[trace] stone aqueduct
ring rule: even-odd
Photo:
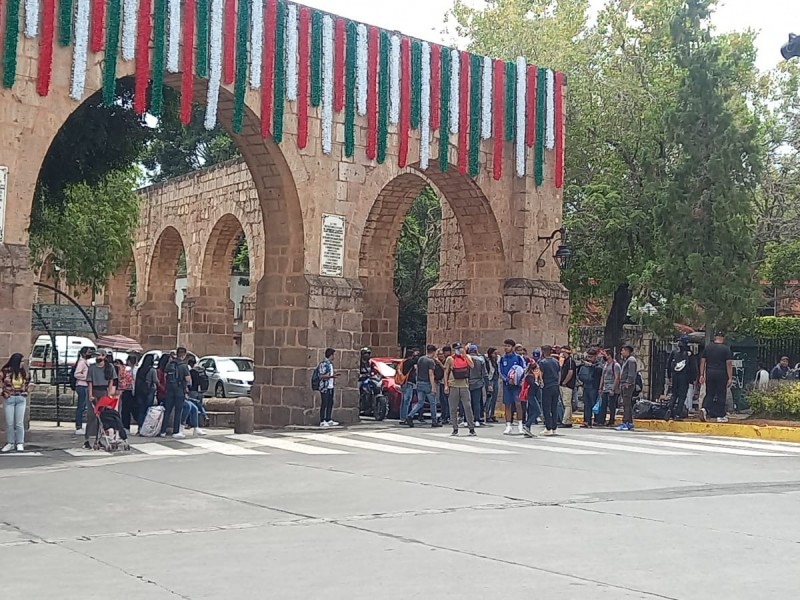
[[[225,277],[238,231],[244,230],[251,250],[251,291],[244,348],[256,361],[256,383],[253,390],[257,423],[276,426],[312,423],[317,399],[308,387],[310,372],[328,345],[339,349],[339,366],[350,372],[337,391],[337,419],[347,423],[358,420],[355,366],[359,347],[370,344],[379,353],[395,351],[397,343],[397,300],[393,292],[394,248],[409,204],[424,186],[431,185],[446,202],[451,218],[445,220],[445,259],[439,284],[431,291],[428,338],[432,341],[472,340],[484,346],[497,343],[509,335],[533,345],[565,339],[568,320],[568,298],[554,261],[547,254],[544,268],[536,265],[548,242],[540,240],[561,226],[561,194],[554,184],[553,152],[546,153],[544,183],[537,187],[532,176],[514,177],[513,153],[508,145],[502,179],[492,179],[492,144],[481,143],[480,172],[474,179],[452,168],[442,173],[436,164],[420,169],[418,131],[412,131],[407,167],[401,169],[393,157],[398,147],[396,127],[390,125],[387,162],[380,164],[365,158],[366,123],[356,118],[356,151],[351,159],[342,153],[343,116],[334,115],[334,151],[326,155],[320,148],[320,110],[309,110],[309,144],[299,150],[293,103],[286,102],[284,140],[280,145],[260,134],[260,94],[247,89],[242,130],[231,134],[244,160],[150,188],[144,192],[143,217],[134,250],[137,279],[137,310],[128,312],[127,276],[123,273],[108,284],[112,328],[135,333],[146,347],[167,347],[176,344],[176,310],[172,285],[178,253],[186,249],[189,281],[181,327],[181,341],[198,352],[230,349],[229,317],[232,313]],[[69,97],[70,51],[54,45],[51,89],[45,97],[36,93],[38,40],[19,37],[17,80],[12,89],[0,89],[0,163],[8,168],[5,221],[0,257],[0,355],[28,351],[35,276],[29,260],[27,229],[39,167],[54,137],[78,105]],[[345,217],[343,277],[321,276],[320,259],[323,214]],[[85,98],[101,88],[103,56],[89,53]],[[233,110],[232,86],[221,86],[218,120],[229,129]],[[194,99],[205,98],[206,79],[194,78]],[[119,60],[117,77],[132,75],[133,62]],[[456,136],[450,136],[450,164],[457,164]],[[165,85],[179,87],[181,74],[165,74]]]

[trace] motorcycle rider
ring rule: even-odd
[[[360,383],[369,378],[372,372],[371,357],[371,349],[368,347],[363,347],[360,352],[359,377],[359,381]]]

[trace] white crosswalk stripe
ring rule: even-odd
[[[774,442],[769,440],[757,440],[749,441],[737,439],[722,439],[688,435],[680,436],[671,436],[655,434],[647,436],[649,437],[671,441],[684,442],[712,445],[759,450],[774,451],[782,453],[796,454],[800,454],[800,444],[791,445],[787,443]]]
[[[581,447],[600,449],[615,450],[626,452],[642,454],[678,456],[691,454],[684,452],[676,452],[671,450],[645,447],[639,447],[631,445],[593,441],[561,437],[549,437],[545,438],[548,443],[553,443],[561,445],[571,445]],[[588,437],[581,434],[581,438]]]
[[[395,454],[431,454],[428,451],[417,448],[410,448],[403,446],[393,446],[385,444],[364,441],[341,435],[311,434],[304,434],[297,436],[303,439],[328,444],[338,445],[342,446]]]
[[[630,437],[620,436],[616,437],[614,441],[622,444],[631,444],[629,445],[641,444],[666,448],[672,448],[697,452],[702,452],[748,456],[766,457],[785,456],[789,456],[789,454],[782,454],[752,450],[748,450],[731,447],[701,446],[693,442],[675,442],[652,439],[649,439],[649,435],[645,434],[640,436]],[[583,436],[596,439],[604,436],[590,436]],[[640,451],[641,447],[636,446]]]
[[[264,453],[260,452],[234,444],[226,443],[214,440],[206,439],[183,439],[181,443],[209,450],[212,452],[230,456],[264,455]]]
[[[469,437],[464,439],[470,443],[475,443],[521,449],[564,454],[581,455],[591,455],[606,454],[603,452],[565,447],[553,447],[538,442],[538,440],[531,440],[519,438],[519,441],[514,442],[483,437]],[[443,437],[450,435],[436,433],[434,435]]]
[[[477,454],[514,454],[513,452],[492,448],[483,448],[435,440],[423,439],[411,436],[380,432],[359,432],[357,435],[385,441],[395,442],[400,444],[405,443],[430,448]]]
[[[236,434],[227,437],[234,440],[238,440],[259,446],[272,448],[309,455],[336,455],[349,454],[348,452],[337,449],[327,448],[300,443],[292,439],[267,437],[245,434]]]
[[[185,456],[189,454],[188,451],[170,447],[162,444],[151,442],[146,442],[133,445],[132,448],[136,451],[149,455],[156,456]]]

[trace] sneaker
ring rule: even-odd
[[[451,436],[458,436],[458,428],[454,428],[452,431]]]
[[[523,435],[524,433],[524,424],[521,420],[520,423],[518,425],[518,433],[519,435]]]
[[[507,423],[504,433],[504,435],[511,435],[512,433],[512,425],[511,423]]]
[[[628,424],[623,422],[618,426],[614,429],[617,431],[627,431],[630,429],[629,428]]]
[[[22,443],[16,445],[16,451],[19,452],[24,452],[24,444],[20,444]]]
[[[175,439],[185,439],[186,437],[186,435],[184,433],[180,432],[172,435],[172,438]]]
[[[323,428],[331,427],[327,421],[322,421],[319,426]]]
[[[530,428],[531,427],[524,426],[523,429],[523,433],[526,437],[530,438],[535,437]]]
[[[413,428],[414,426],[414,421],[412,417],[408,417],[405,422],[406,424],[409,428]]]
[[[341,425],[337,422],[332,420],[330,420],[327,422],[329,427],[335,427]]]
[[[474,428],[469,430],[469,436],[475,437],[477,435],[475,430]]]
[[[468,427],[468,423],[466,421],[462,421],[459,423],[459,427],[465,428]]]
[[[13,450],[14,450],[14,445],[9,443],[8,442],[1,450],[0,448],[0,452],[5,453],[7,453]]]
[[[565,428],[572,428],[574,424],[570,423],[562,423],[558,425],[558,427]]]
[[[85,428],[75,429],[75,435],[85,435]]]
[[[589,428],[592,426],[586,423],[582,423],[580,426],[580,428]]]
[[[627,425],[627,430],[630,431],[634,431],[634,426],[632,422],[629,422]]]
[[[433,423],[431,424],[431,428],[441,428],[442,426],[442,424],[437,422],[438,423]]]
[[[729,421],[728,417],[724,416],[726,417],[718,417],[716,420],[717,423],[725,423],[729,422]]]
[[[475,421],[475,427],[481,427],[482,425],[480,421]]]
[[[195,437],[201,436],[205,436],[208,434],[204,430],[198,427],[194,428],[193,433]]]
[[[701,407],[700,412],[700,417],[701,421],[706,422],[708,419],[707,409]]]

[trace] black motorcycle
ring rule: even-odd
[[[388,411],[388,401],[381,387],[381,377],[377,374],[373,373],[368,377],[361,378],[359,385],[360,401],[360,416],[372,416],[376,421],[381,421],[386,418]]]

